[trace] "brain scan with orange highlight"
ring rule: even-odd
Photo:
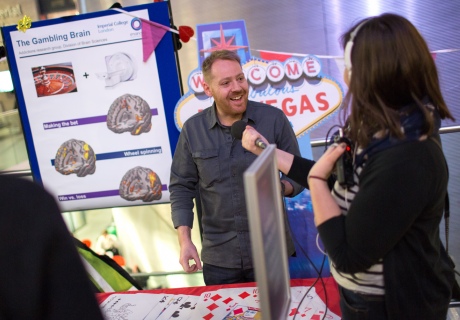
[[[161,199],[162,195],[162,184],[159,177],[155,172],[148,168],[138,166],[127,171],[123,177],[119,187],[119,193],[122,198],[129,201],[141,200],[144,202],[149,202]]]
[[[64,175],[75,174],[79,177],[84,177],[89,174],[93,174],[96,169],[96,156],[90,145],[83,141],[71,139],[62,144],[58,150],[55,159],[55,163],[54,163],[56,171]]]
[[[152,126],[151,120],[152,116],[151,109],[145,100],[138,96],[130,94],[124,94],[116,99],[111,105],[107,117],[107,127],[112,131],[119,134],[125,132],[129,132],[133,135],[139,135],[145,132],[149,132]]]

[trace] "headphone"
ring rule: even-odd
[[[357,34],[364,24],[366,24],[368,20],[364,20],[366,21],[361,22],[358,26],[354,28],[350,35],[350,38],[345,47],[344,54],[344,60],[345,66],[348,71],[349,80],[350,78],[351,80],[352,68],[351,55],[354,42],[353,41]]]

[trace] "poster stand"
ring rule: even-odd
[[[165,34],[148,60],[143,63],[142,54],[142,18],[170,27],[170,17],[168,1],[123,8],[129,15],[110,10],[42,21],[33,22],[31,28],[21,32],[14,26],[3,27],[2,32],[15,91],[33,178],[55,196],[63,211],[70,211],[162,203],[169,202],[168,180],[172,158],[179,134],[174,121],[174,107],[181,95],[180,81],[173,36],[170,31]]]

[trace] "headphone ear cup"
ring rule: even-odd
[[[363,26],[365,24],[366,24],[367,20],[365,20],[355,27],[353,31],[351,32],[349,40],[345,46],[344,55],[344,63],[346,68],[348,72],[348,76],[349,80],[351,80],[352,68],[351,55],[354,43],[354,39],[356,35]]]
[[[345,47],[344,56],[344,60],[345,66],[349,73],[350,73],[349,75],[351,76],[352,65],[351,60],[351,54],[353,46],[353,40],[351,39],[352,40],[348,41]]]

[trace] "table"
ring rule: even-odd
[[[291,279],[291,287],[302,286],[310,287],[313,283],[317,294],[327,306],[329,310],[339,316],[341,315],[339,304],[339,296],[337,283],[335,281],[332,277],[323,277],[324,287],[321,280],[315,281],[318,279]],[[242,283],[225,285],[203,286],[194,287],[176,288],[147,290],[123,292],[103,293],[97,294],[98,303],[101,304],[114,294],[130,294],[141,293],[164,294],[181,294],[199,296],[204,292],[215,291],[220,289],[237,288],[256,287],[256,283],[252,282],[248,283]],[[296,318],[306,320],[300,317],[296,317]]]

